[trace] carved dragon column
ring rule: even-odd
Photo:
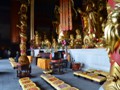
[[[110,72],[110,74],[107,78],[107,80],[103,85],[104,90],[120,90],[120,3],[118,4],[116,4],[114,10],[111,12],[110,13],[108,16],[108,20],[106,25],[104,33],[105,35],[106,42],[108,46],[108,50],[110,58],[111,67]]]
[[[20,20],[19,25],[16,26],[19,27],[20,31],[20,52],[21,56],[19,58],[19,60],[18,60],[22,67],[24,65],[29,65],[29,61],[26,54],[26,44],[27,38],[26,34],[27,26],[27,13],[28,9],[27,4],[28,6],[28,0],[19,0],[21,3],[19,14],[20,18],[19,22]]]

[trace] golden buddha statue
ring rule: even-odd
[[[47,48],[51,48],[51,42],[46,38],[44,42],[44,44],[45,44]]]
[[[70,48],[74,48],[74,42],[75,40],[73,34],[70,34]]]
[[[78,29],[76,29],[76,36],[75,41],[75,45],[79,47],[80,45],[81,47],[82,42],[81,33],[80,35],[80,30]]]
[[[55,38],[53,38],[52,41],[52,47],[55,48],[57,47],[57,42]]]
[[[58,44],[55,38],[53,38],[52,41],[52,48],[57,49],[57,44]]]
[[[38,32],[36,30],[35,33],[35,45],[37,48],[40,44],[40,37]]]

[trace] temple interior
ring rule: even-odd
[[[0,54],[0,90],[120,90],[120,28],[120,0],[6,0],[1,0],[0,7]]]

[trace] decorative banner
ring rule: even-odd
[[[62,11],[63,19],[62,17],[63,22],[62,20],[63,26],[63,31],[65,31],[65,20],[66,22],[65,18],[66,20],[65,13],[65,0],[63,0],[62,4],[63,3]]]
[[[71,0],[60,0],[60,26],[62,31],[72,30],[72,16],[71,13],[72,15],[71,10]]]
[[[62,13],[63,9],[62,11],[63,7],[63,0],[60,0],[60,30],[64,29],[63,28],[63,19],[62,21],[63,17],[63,13],[62,15],[63,11]]]
[[[68,1],[70,0],[65,0],[64,4],[65,2],[65,11],[64,9],[65,13],[65,30],[68,30]]]
[[[69,0],[69,12],[68,16],[69,14],[68,19],[68,26],[69,30],[72,30],[72,17],[71,4],[71,0]]]

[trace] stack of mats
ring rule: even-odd
[[[11,64],[11,65],[14,69],[17,68],[18,64],[17,61],[16,63],[14,58],[9,58],[9,60]]]
[[[47,70],[42,72],[45,74],[49,74],[53,72],[52,70]]]
[[[22,88],[22,90],[42,90],[40,88],[36,86],[36,84],[32,81],[31,81],[29,77],[23,77],[25,78],[20,78],[19,81],[20,85]]]
[[[50,84],[52,86],[57,90],[80,90],[74,87],[72,87],[63,81],[50,74],[42,74],[40,77]]]
[[[77,71],[73,73],[74,75],[86,78],[100,83],[106,81],[106,76],[104,76],[99,73],[95,73],[95,70],[94,72],[91,70],[87,70],[89,71]],[[101,73],[102,73],[102,72],[101,71]]]

